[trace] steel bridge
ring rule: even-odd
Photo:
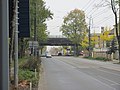
[[[48,36],[48,39],[46,41],[38,43],[41,45],[39,46],[46,46],[44,45],[48,46],[46,45],[51,46],[74,46],[74,44],[67,38],[63,36],[59,36],[61,35],[57,36],[59,35],[55,36]]]

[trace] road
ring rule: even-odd
[[[51,58],[42,58],[42,61],[44,69],[44,89],[42,90],[120,90],[120,71],[114,70],[107,68],[104,67],[109,65],[105,63],[107,62],[103,62],[87,60],[81,58],[67,57],[53,57]],[[119,65],[116,65],[119,69],[120,67]],[[116,66],[114,65],[113,65],[114,67]]]

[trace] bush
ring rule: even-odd
[[[26,69],[27,70],[19,69],[19,75],[18,73],[19,81],[20,82],[26,81],[29,82],[27,83],[32,82],[33,87],[34,86],[37,86],[38,80],[39,77],[35,77],[35,72],[31,71]],[[38,76],[38,75],[37,74],[37,76]]]
[[[84,57],[84,58],[92,60],[96,60],[105,61],[109,61],[109,59],[102,57],[97,57],[95,58],[87,56],[88,57]]]
[[[83,58],[90,59],[95,59],[93,57],[87,56]]]
[[[27,60],[25,60],[27,61],[19,65],[19,68],[24,69],[28,69],[32,71],[34,71],[36,69],[38,73],[39,71],[39,67],[41,62],[40,59],[35,58],[31,57]]]
[[[27,70],[19,69],[19,79],[22,80],[28,80],[34,77],[35,76],[34,72],[30,71],[26,69]]]
[[[27,81],[28,83],[32,82],[32,86],[35,87],[37,87],[39,78],[39,71],[41,62],[40,58],[36,58],[30,57],[28,58],[24,58],[19,60],[19,71],[18,75],[19,79],[19,83],[21,83]],[[35,68],[36,70],[37,75],[36,76],[38,77],[35,77]]]
[[[109,59],[102,57],[97,57],[93,59],[104,61],[108,61]]]
[[[41,63],[41,59],[39,57],[37,58],[33,58],[32,56],[30,57],[26,57],[19,59],[18,66],[19,64],[19,70],[18,75],[19,83],[18,81],[19,85],[18,87],[19,89],[18,90],[30,90],[28,89],[29,87],[30,82],[32,82],[32,86],[33,88],[37,88],[38,86],[39,76],[39,72],[41,71],[39,71]],[[14,85],[14,79],[13,81],[14,77],[11,77],[10,90],[17,90],[16,87]],[[35,68],[36,70],[36,74],[37,74],[35,78]],[[12,68],[14,65],[14,63],[12,63]]]

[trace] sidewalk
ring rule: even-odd
[[[41,64],[39,77],[38,90],[45,90],[45,86],[44,75],[44,69],[42,61]]]

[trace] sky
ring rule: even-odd
[[[59,30],[63,22],[64,15],[65,17],[71,10],[78,9],[85,11],[86,18],[86,22],[89,23],[89,18],[92,17],[91,24],[91,33],[94,32],[98,33],[100,32],[100,28],[102,27],[106,27],[107,26],[112,28],[114,24],[114,17],[113,13],[111,9],[108,5],[104,7],[103,8],[103,4],[107,4],[109,3],[104,1],[111,1],[109,0],[44,0],[46,3],[46,7],[49,8],[54,15],[52,20],[46,21],[48,27],[47,29],[50,33],[50,35],[62,35],[62,34]]]

